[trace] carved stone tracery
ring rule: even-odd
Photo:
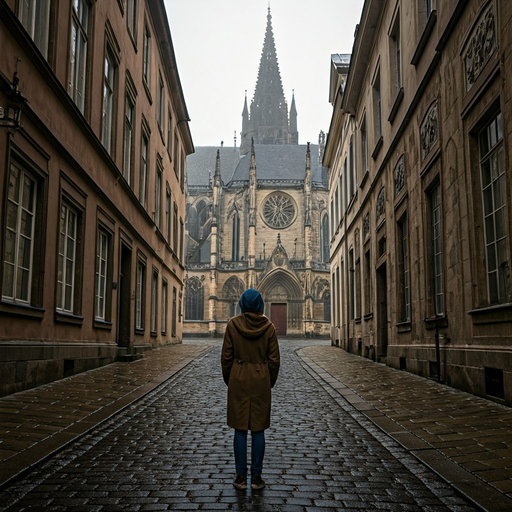
[[[439,135],[437,102],[432,105],[421,126],[420,133],[421,142],[422,160],[423,161],[438,140]]]
[[[399,160],[395,168],[394,176],[395,186],[395,197],[397,197],[405,185],[405,178],[404,159],[404,155],[402,155]]]
[[[466,83],[466,91],[469,91],[477,79],[489,58],[497,48],[497,36],[495,26],[495,18],[492,3],[490,8],[483,14],[475,27],[463,53]]]
[[[385,215],[385,189],[383,186],[380,191],[377,198],[376,215],[377,221],[384,213]]]

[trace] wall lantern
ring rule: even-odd
[[[19,81],[18,72],[15,71],[8,95],[7,96],[7,100],[4,106],[0,105],[0,127],[5,127],[17,129],[20,127],[22,109],[26,101],[26,100],[21,94],[19,90]]]

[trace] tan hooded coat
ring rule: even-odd
[[[280,363],[280,356],[279,347],[274,325],[266,316],[257,313],[247,312],[234,317],[228,322],[224,337],[221,359],[223,378],[228,387],[227,412],[227,423],[230,427],[241,430],[261,431],[267,429],[270,425],[271,397],[271,389],[277,380]]]

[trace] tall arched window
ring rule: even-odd
[[[185,312],[185,320],[204,320],[204,289],[202,281],[196,277],[192,277],[185,282],[185,299],[186,303]]]
[[[324,321],[329,322],[331,321],[331,308],[330,291],[325,291],[322,298],[323,298],[324,304]]]
[[[228,299],[229,302],[228,311],[229,318],[233,317],[240,313],[238,303],[241,296],[245,289],[244,283],[236,276],[231,276],[226,282],[223,287],[223,298]]]
[[[232,261],[239,261],[240,257],[240,218],[237,210],[233,215],[232,228]]]
[[[321,261],[328,264],[330,255],[329,254],[329,223],[327,213],[322,217],[321,226]]]

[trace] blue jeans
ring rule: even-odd
[[[262,471],[263,461],[265,449],[265,440],[264,431],[251,432],[252,443],[251,452],[251,475],[261,475]],[[247,474],[247,439],[248,431],[235,429],[234,440],[234,448],[236,471],[237,474]]]

